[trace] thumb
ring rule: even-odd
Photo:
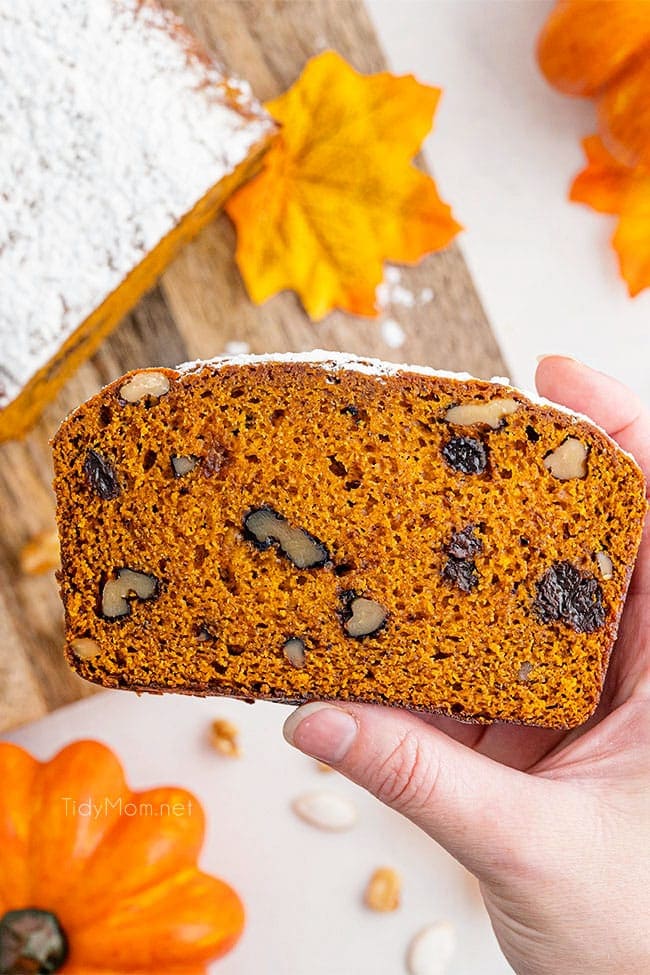
[[[336,705],[314,702],[297,709],[286,721],[283,732],[288,742],[309,755],[327,763],[414,822],[482,880],[492,883],[523,869],[534,833],[549,805],[549,789],[558,783],[536,778],[493,761],[454,740],[409,712],[368,705],[344,704]]]

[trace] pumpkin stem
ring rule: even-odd
[[[60,970],[66,961],[68,954],[68,942],[64,932],[56,916],[50,912],[36,908],[8,911],[0,919],[0,975],[50,975]]]

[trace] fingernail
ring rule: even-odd
[[[548,358],[561,358],[568,359],[575,362],[580,362],[577,358],[569,353],[555,352],[556,353],[542,354],[536,356],[536,361],[539,363]]]
[[[284,723],[283,734],[288,743],[309,755],[326,763],[335,765],[343,759],[352,745],[358,732],[357,722],[348,712],[324,702],[312,702],[296,710]]]

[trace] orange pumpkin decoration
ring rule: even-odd
[[[548,81],[565,94],[595,98],[597,106],[599,133],[582,140],[588,163],[574,181],[569,197],[599,211],[617,215],[618,221],[612,244],[618,256],[620,269],[632,297],[650,286],[650,0],[561,0],[552,11],[539,40],[538,60]]]
[[[109,748],[92,740],[70,744],[50,761],[42,764],[14,744],[0,743],[0,974],[13,975],[60,972],[70,975],[142,975],[152,972],[174,975],[204,975],[207,964],[225,953],[239,940],[245,916],[239,897],[225,882],[201,872],[196,864],[204,836],[204,816],[198,800],[183,789],[168,786],[135,793],[128,788],[119,761]]]
[[[606,148],[620,162],[629,166],[650,165],[650,3],[645,0],[561,0],[552,12],[543,29],[538,46],[538,57],[541,69],[550,83],[566,94],[597,98],[600,135]]]

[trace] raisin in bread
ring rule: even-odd
[[[174,15],[148,0],[62,0],[44,5],[40,0],[0,0],[0,50],[3,91],[0,100],[0,195],[3,217],[0,257],[0,441],[25,433],[69,376],[162,273],[178,249],[211,220],[234,188],[253,171],[256,161],[274,131],[274,124],[243,83],[227,77]]]
[[[53,441],[68,659],[80,675],[102,686],[300,702],[325,698],[376,702],[450,714],[481,722],[501,720],[561,728],[584,722],[598,703],[647,509],[643,477],[635,461],[589,421],[500,383],[327,353],[246,356],[168,369],[136,371],[108,386],[66,420]]]

